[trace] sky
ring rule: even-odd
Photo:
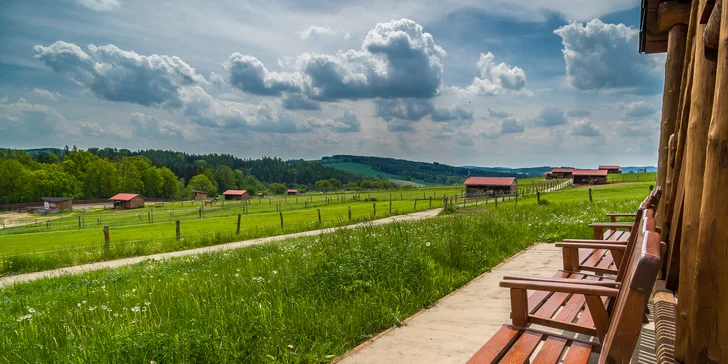
[[[27,148],[72,146],[175,150],[191,153],[228,153],[245,158],[275,156],[287,159],[314,159],[335,154],[380,156],[459,165],[522,167],[548,165],[587,168],[601,164],[656,165],[665,56],[638,54],[639,0],[544,0],[414,1],[352,0],[330,1],[267,1],[0,0],[0,148]]]

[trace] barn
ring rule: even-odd
[[[208,193],[205,191],[196,190],[192,190],[192,191],[194,195],[194,200],[206,200],[208,197]]]
[[[108,199],[114,202],[114,209],[126,209],[143,208],[145,205],[145,201],[144,197],[138,194],[124,193],[120,193]]]
[[[560,179],[567,178],[571,178],[573,173],[575,169],[573,168],[552,168],[552,178]]]
[[[73,197],[42,197],[41,199],[43,202],[48,204],[47,211],[51,211],[72,210]]]
[[[545,179],[549,180],[553,179],[553,175],[552,171],[548,171],[544,173],[545,177]]]
[[[228,190],[223,193],[225,201],[226,200],[249,200],[250,196],[247,190]]]
[[[290,189],[287,191],[287,195],[291,196],[294,195],[300,195],[300,192],[298,190],[294,189]]]
[[[606,170],[573,170],[573,184],[606,184],[608,171]]]
[[[612,165],[601,165],[597,168],[600,170],[607,170],[608,172],[608,174],[622,174],[622,168],[618,166]]]
[[[511,194],[516,193],[517,184],[515,177],[470,177],[465,180],[466,194],[467,197],[483,196],[488,195]]]

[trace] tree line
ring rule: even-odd
[[[45,196],[71,196],[77,199],[107,198],[117,193],[137,193],[149,198],[191,198],[194,190],[206,191],[211,198],[229,189],[243,189],[254,195],[259,192],[282,194],[290,187],[304,192],[308,190],[329,191],[345,188],[354,190],[365,189],[392,188],[391,182],[374,180],[349,172],[341,171],[312,162],[299,161],[287,162],[277,158],[265,158],[257,160],[245,160],[229,155],[208,154],[201,156],[169,151],[150,150],[134,152],[109,148],[80,150],[74,149],[47,149],[29,153],[22,150],[0,150],[0,203],[14,203],[38,201]]]

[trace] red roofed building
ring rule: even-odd
[[[573,168],[552,168],[552,178],[558,178],[556,179],[567,178],[571,178],[572,174],[575,169]]]
[[[606,184],[608,171],[606,170],[573,170],[573,184]]]
[[[226,200],[249,200],[250,196],[247,190],[228,190],[223,193],[225,201]]]
[[[466,192],[466,196],[471,197],[489,195],[517,193],[516,192],[517,185],[515,177],[470,177],[465,180]]]
[[[552,171],[548,171],[544,173],[546,179],[548,180],[553,179],[553,175]]]
[[[143,208],[145,205],[145,201],[144,197],[138,194],[124,193],[120,193],[108,199],[112,201],[115,209],[126,209]]]
[[[287,195],[300,195],[300,192],[298,190],[294,189],[290,189],[287,191]]]
[[[597,168],[600,170],[607,170],[608,172],[608,174],[621,174],[622,172],[622,168],[618,166],[601,165]]]

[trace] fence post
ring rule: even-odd
[[[180,220],[176,220],[175,223],[176,239],[178,242],[181,238]]]
[[[237,217],[237,222],[236,235],[239,235],[240,231],[241,218],[241,214],[238,214]]]
[[[431,210],[432,206],[432,196],[430,196],[429,201],[429,207]]]
[[[519,196],[518,191],[515,196],[515,205],[517,208],[518,198],[518,194]]]
[[[589,199],[590,203],[593,202],[592,195],[592,190],[593,189],[589,188]]]
[[[653,191],[654,187],[653,185],[649,185],[649,190],[652,191]]]
[[[348,220],[351,221],[352,215],[351,210],[351,206],[349,206],[348,209]]]
[[[373,203],[373,217],[376,217],[376,203]]]
[[[81,229],[81,217],[79,214],[78,219],[78,228]]]
[[[537,195],[537,203],[540,204],[540,192],[537,191],[536,193]]]
[[[417,205],[417,198],[415,198],[414,205],[414,211],[416,211]]]
[[[389,209],[389,213],[391,216],[392,210],[392,201],[390,197]]]
[[[317,209],[318,215],[319,226],[321,224],[322,220],[321,221],[321,216],[320,209]]]
[[[498,198],[499,197],[495,196],[495,206],[497,209],[498,205]]]
[[[108,249],[110,244],[110,239],[109,226],[105,226],[103,227],[104,239],[104,249]]]
[[[282,212],[279,212],[280,217],[281,229],[283,230],[284,225]]]

